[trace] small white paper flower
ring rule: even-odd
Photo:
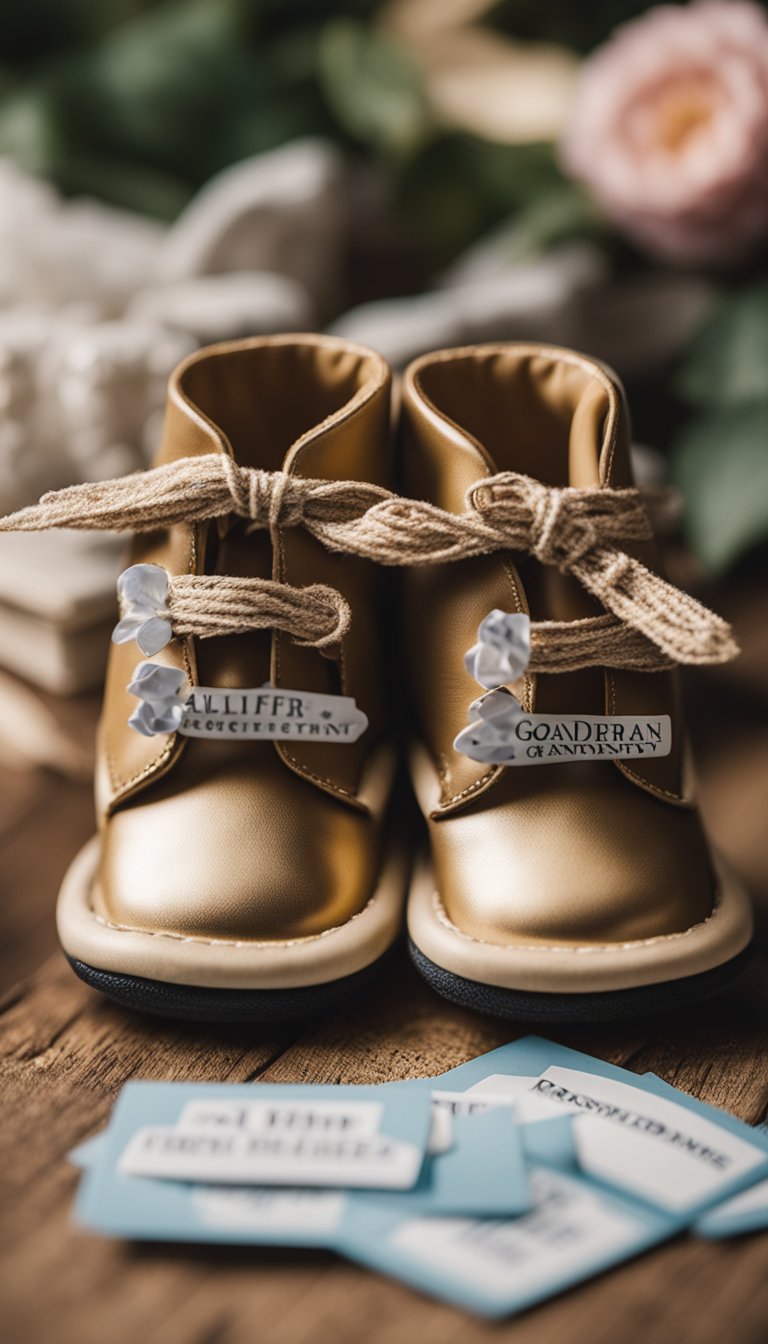
[[[470,724],[457,735],[454,744],[455,748],[472,759],[485,764],[502,764],[515,757],[515,727],[523,712],[521,705],[513,695],[501,690],[495,690],[473,702],[469,710],[470,717],[477,716]]]
[[[140,664],[136,669],[127,691],[140,699],[141,703],[128,720],[130,726],[145,737],[176,731],[181,723],[186,697],[184,672],[178,669],[168,668],[149,662]]]
[[[475,717],[501,731],[512,725],[523,716],[523,710],[521,704],[515,696],[506,690],[498,689],[486,693],[470,704],[469,717]]]
[[[489,690],[517,680],[526,669],[530,656],[530,619],[527,614],[519,613],[510,614],[495,608],[481,623],[478,630],[478,641],[465,656],[465,666],[474,679]]]
[[[120,645],[135,639],[141,652],[147,656],[152,656],[164,648],[172,639],[172,628],[167,604],[169,584],[169,575],[165,569],[156,564],[137,564],[126,569],[119,577],[117,586],[122,616],[112,633],[112,641]]]

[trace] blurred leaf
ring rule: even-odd
[[[493,199],[496,208],[506,213],[525,209],[561,187],[565,180],[559,168],[555,152],[550,143],[532,143],[517,145],[503,145],[469,137],[467,145],[479,187],[488,197]]]
[[[327,113],[311,89],[299,89],[275,96],[262,106],[244,108],[238,116],[229,119],[222,129],[219,141],[220,166],[277,148],[297,138],[329,134]]]
[[[197,181],[205,178],[219,165],[218,140],[238,79],[242,54],[240,46],[241,5],[238,0],[175,0],[116,28],[99,47],[58,69],[54,85],[68,139],[78,154],[123,157]]]
[[[259,45],[256,50],[247,52],[242,61],[236,81],[230,80],[230,96],[227,116],[223,121],[218,141],[221,165],[272,149],[302,136],[326,136],[338,140],[339,128],[318,85],[317,75],[319,38],[317,28],[298,25]]]
[[[319,76],[325,96],[343,128],[355,139],[389,153],[401,154],[411,151],[423,140],[429,129],[429,116],[420,77],[416,68],[399,46],[382,32],[351,21],[342,20],[328,23],[322,30],[319,48]]]
[[[540,254],[562,242],[600,233],[603,228],[601,218],[592,201],[577,184],[566,183],[534,201],[521,211],[508,235],[510,261],[517,261]]]
[[[512,216],[522,215],[542,200],[558,193],[567,185],[558,167],[552,145],[502,145],[459,133],[436,137],[402,167],[398,184],[398,193],[401,209],[418,236],[435,250],[435,267],[442,265],[482,235]]]
[[[737,407],[709,412],[693,421],[679,441],[673,460],[673,477],[686,499],[686,530],[693,549],[706,566],[713,571],[723,571],[752,545],[768,537],[768,403],[767,399]]]
[[[707,320],[694,339],[679,377],[679,387],[683,396],[693,403],[704,406],[722,406],[733,405],[760,398],[768,398],[768,284],[740,291],[724,300]]]
[[[23,169],[34,175],[56,178],[63,153],[62,135],[52,100],[45,90],[29,86],[12,93],[0,103],[0,154],[14,159]]]
[[[58,171],[58,179],[63,191],[72,195],[84,195],[101,199],[116,207],[140,213],[169,222],[175,220],[193,193],[185,183],[168,174],[155,170],[144,164],[136,164],[113,158],[73,157],[62,159]]]

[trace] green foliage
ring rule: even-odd
[[[713,411],[693,419],[678,443],[674,464],[675,478],[687,500],[686,525],[689,539],[696,553],[708,568],[716,572],[723,571],[755,543],[768,539],[768,403],[768,399]]]
[[[11,10],[10,0],[0,0],[6,69],[0,72],[0,155],[9,154],[28,170],[49,178],[66,192],[90,191],[111,202],[172,218],[196,188],[229,163],[306,135],[324,135],[383,154],[407,147],[424,112],[414,74],[395,46],[361,22],[374,16],[375,0],[167,0],[34,0]],[[336,62],[349,96],[329,98],[329,64]],[[371,110],[367,115],[361,82],[370,95]]]
[[[432,137],[402,168],[398,183],[399,202],[402,213],[418,237],[432,248],[437,264],[475,241],[480,235],[512,216],[518,219],[521,231],[517,245],[520,254],[530,251],[542,224],[542,237],[547,227],[544,218],[536,219],[572,190],[561,175],[552,145],[500,145],[460,132]]]
[[[752,399],[768,398],[768,282],[738,291],[721,302],[700,330],[690,350],[679,379],[680,390],[687,400],[697,405],[718,407],[741,404]]]
[[[224,112],[241,72],[237,41],[241,30],[238,0],[176,0],[115,30],[93,53],[67,66],[57,84],[63,115],[73,143],[190,178],[201,172],[206,175],[218,164],[217,142],[220,128],[216,105],[218,100]]]
[[[518,262],[542,253],[566,240],[590,236],[601,233],[605,226],[591,199],[577,183],[563,182],[520,209],[508,234],[510,262]]]
[[[329,22],[322,31],[319,46],[319,77],[327,100],[345,131],[354,139],[388,154],[401,155],[413,150],[426,138],[429,128],[429,115],[418,71],[403,51],[382,32],[374,28],[348,20]]]
[[[56,112],[55,100],[47,89],[34,90],[22,87],[12,90],[0,105],[0,155],[11,157],[30,173],[59,181],[59,171],[66,155]]]
[[[673,460],[673,473],[687,500],[686,526],[691,543],[701,560],[713,571],[727,568],[755,543],[768,539],[768,283],[737,291],[723,300],[698,333],[687,356],[678,383],[683,394],[698,410],[678,441]]]
[[[502,146],[468,134],[440,132],[433,124],[417,65],[379,22],[385,0],[98,0],[0,0],[4,66],[0,71],[0,151],[69,192],[90,191],[113,202],[170,219],[213,173],[234,161],[305,135],[325,135],[375,162],[389,177],[400,214],[439,263],[506,218],[520,216],[515,245],[523,255],[569,233],[588,231],[595,225],[582,194],[562,179],[550,145]],[[532,0],[508,0],[490,10],[485,20],[520,37],[582,46],[602,39],[616,22],[644,7],[635,0],[601,0],[590,8],[555,0],[548,7]]]

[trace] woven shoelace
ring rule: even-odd
[[[239,577],[182,575],[170,577],[167,607],[174,635],[204,638],[242,633],[255,629],[278,629],[292,636],[298,644],[311,646],[323,651],[337,647],[350,627],[351,615],[349,605],[338,591],[327,585],[317,584],[299,587],[264,579]]]
[[[467,491],[465,512],[455,515],[425,501],[400,498],[381,487],[361,482],[329,482],[240,466],[224,454],[182,459],[116,480],[78,485],[44,495],[39,503],[0,520],[0,531],[30,531],[59,527],[147,532],[176,523],[202,521],[234,513],[275,536],[279,528],[302,526],[330,550],[369,559],[387,566],[433,565],[501,551],[523,551],[575,578],[606,607],[606,615],[569,622],[533,623],[530,671],[565,672],[596,665],[653,672],[679,664],[723,663],[739,651],[727,622],[623,551],[621,545],[650,539],[651,529],[639,491],[635,489],[549,487],[525,475],[507,471],[481,480]],[[259,580],[189,579],[171,581],[181,601],[184,597],[187,626],[175,633],[200,633],[203,600],[211,601],[215,584],[218,620],[230,620],[241,630],[272,602],[271,615],[257,623],[288,629],[298,638],[322,648],[342,636],[350,617],[341,595],[324,588],[325,624],[318,636],[318,585],[303,590]],[[218,625],[203,634],[225,633]]]

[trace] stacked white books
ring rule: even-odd
[[[111,629],[117,614],[116,579],[121,567],[126,539],[113,534],[53,531],[48,533],[0,534],[0,665],[44,690],[68,696],[96,688],[103,679]]]

